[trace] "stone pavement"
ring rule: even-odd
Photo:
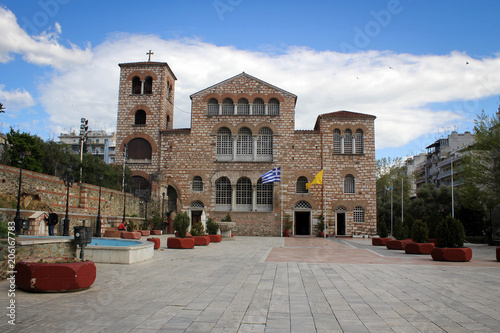
[[[162,236],[162,249],[156,251],[153,260],[131,265],[97,264],[97,280],[90,289],[74,293],[40,294],[16,291],[16,327],[9,326],[6,315],[8,281],[0,281],[0,304],[3,310],[0,322],[0,332],[285,332],[500,332],[500,263],[495,260],[494,248],[473,245],[473,261],[463,264],[437,263],[425,256],[406,255],[401,251],[393,251],[371,246],[369,239],[344,239],[248,237],[236,237],[234,241],[225,241],[189,250],[166,249],[166,238]]]

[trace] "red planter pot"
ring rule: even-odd
[[[155,250],[160,248],[161,242],[159,238],[147,238],[147,241],[153,242],[154,244],[154,248]]]
[[[150,235],[162,235],[162,230],[151,230],[150,233]]]
[[[434,243],[435,246],[437,246],[437,239],[433,238],[430,238],[429,241],[430,243]]]
[[[221,242],[222,238],[222,236],[220,235],[208,235],[210,239],[210,242],[216,243],[217,242]]]
[[[141,235],[142,236],[140,232],[130,232],[124,231],[122,232],[120,237],[124,239],[141,239]]]
[[[500,261],[500,247],[497,247],[496,250],[496,257],[497,261]]]
[[[398,240],[390,239],[392,240],[388,240],[386,244],[387,249],[396,250],[404,250],[405,248],[406,240]]]
[[[18,288],[28,291],[43,292],[62,292],[82,290],[90,287],[94,282],[96,278],[96,265],[91,261],[60,263],[50,263],[51,259],[55,260],[56,258],[45,259],[47,262],[42,262],[26,260],[22,260],[16,264],[15,269],[16,272],[15,277],[16,284]]]
[[[208,236],[192,236],[195,242],[195,246],[205,246],[210,244],[210,237]]]
[[[195,242],[193,238],[184,238],[170,237],[168,238],[167,239],[167,246],[168,248],[181,249],[190,249],[194,248],[195,244]]]
[[[405,244],[405,253],[410,254],[431,254],[432,250],[435,246],[434,247],[434,243],[420,243],[410,242]]]
[[[387,238],[375,237],[373,238],[372,239],[372,245],[377,246],[386,246],[388,240],[392,240],[392,238]]]
[[[433,260],[440,261],[464,262],[470,261],[472,258],[472,249],[467,247],[459,248],[443,248],[433,247],[431,254]]]
[[[148,236],[150,235],[150,231],[148,230],[139,230],[139,231],[141,234],[141,236]]]

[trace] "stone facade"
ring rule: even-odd
[[[195,222],[211,217],[218,221],[229,213],[236,224],[235,235],[280,235],[282,214],[293,222],[292,234],[317,234],[316,222],[319,216],[324,215],[330,235],[368,235],[376,233],[376,200],[374,116],[346,111],[328,113],[318,116],[313,130],[295,130],[295,108],[297,96],[245,73],[240,74],[191,95],[191,129],[172,129],[173,113],[168,107],[173,106],[173,88],[170,101],[165,98],[166,78],[176,78],[165,63],[144,62],[140,63],[120,64],[121,69],[117,135],[117,150],[137,138],[148,140],[152,153],[139,164],[133,160],[128,164],[135,176],[150,184],[154,196],[166,194],[169,213],[188,211]],[[133,77],[142,71],[155,74],[159,79],[152,84],[152,92],[148,94],[129,94],[134,84]],[[264,187],[261,183],[261,175],[276,167],[281,167],[281,181]],[[305,190],[303,180],[310,182],[323,169],[323,183]],[[134,113],[147,107],[145,124],[137,125]],[[170,120],[167,126],[163,126],[166,114]]]

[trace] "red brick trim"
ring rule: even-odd
[[[127,75],[126,80],[131,81],[133,81],[132,80],[134,76],[138,76],[141,80],[146,80],[144,79],[148,76],[151,76],[154,82],[158,80],[158,77],[154,72],[146,70],[135,70]]]

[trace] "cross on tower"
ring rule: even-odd
[[[148,58],[148,62],[152,61],[151,60],[151,55],[155,54],[154,53],[153,51],[152,53],[150,49],[148,53],[145,54],[149,56]]]

